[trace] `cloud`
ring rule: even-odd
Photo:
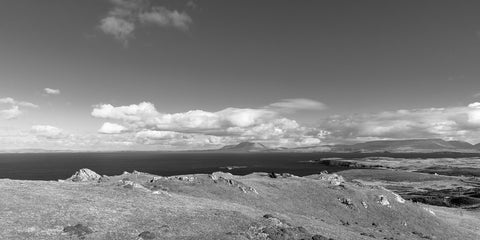
[[[106,121],[98,131],[99,133],[108,134],[118,134],[123,132],[127,130],[124,126],[118,124],[107,122]]]
[[[38,108],[38,105],[33,104],[33,103],[22,101],[18,101],[10,97],[5,97],[7,98],[0,98],[0,104],[5,104],[10,106],[6,109],[4,109],[0,110],[0,117],[8,120],[13,119],[14,119],[20,116],[24,112],[19,108],[21,107]]]
[[[187,13],[174,10],[170,10],[162,6],[151,6],[149,1],[145,0],[110,0],[112,8],[105,17],[100,20],[99,29],[108,35],[112,35],[116,39],[126,45],[128,44],[128,40],[132,38],[137,25],[141,25],[152,24],[161,27],[173,27],[184,31],[188,29],[192,22],[191,18]]]
[[[278,102],[270,104],[266,107],[283,109],[290,110],[322,110],[326,108],[326,105],[320,102],[314,100],[302,98],[297,98],[293,99],[284,99]]]
[[[184,12],[179,12],[175,10],[171,11],[163,7],[154,7],[148,12],[144,12],[139,14],[139,19],[141,23],[150,23],[155,24],[162,27],[172,26],[179,29],[184,30],[188,30],[189,25],[193,22],[190,16]]]
[[[0,98],[0,103],[9,104],[15,106],[21,106],[25,107],[38,108],[38,105],[29,102],[21,101],[17,101],[14,99],[10,97],[5,97],[7,98]]]
[[[60,94],[60,90],[59,89],[45,88],[44,89],[45,94],[52,95],[58,95]]]
[[[18,116],[22,114],[22,112],[20,111],[18,106],[11,106],[11,108],[2,110],[0,110],[0,116],[3,118],[8,120],[17,118]]]
[[[207,145],[223,143],[233,143],[241,141],[261,141],[271,143],[271,145],[296,145],[313,142],[315,138],[319,141],[323,136],[318,135],[318,131],[302,126],[293,120],[282,117],[280,113],[267,108],[226,108],[220,111],[212,112],[201,110],[194,110],[177,113],[160,113],[151,102],[143,102],[142,103],[123,106],[114,106],[110,104],[100,104],[95,106],[91,113],[93,117],[118,121],[130,132],[136,133],[136,142],[146,144],[159,143],[171,145],[192,144],[195,139]],[[308,137],[311,141],[305,141]]]
[[[347,140],[370,139],[397,139],[420,138],[438,138],[463,140],[477,142],[480,131],[480,103],[476,102],[464,107],[430,108],[390,111],[373,113],[346,115],[336,115],[328,118],[318,127],[331,133],[328,138],[340,141]]]
[[[35,136],[50,139],[55,139],[62,138],[66,136],[63,131],[62,129],[53,126],[47,125],[36,125],[31,127],[31,131]]]

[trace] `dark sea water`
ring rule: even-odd
[[[308,163],[309,160],[317,160],[328,157],[357,158],[372,156],[372,154],[341,153],[213,153],[209,152],[191,153],[138,152],[106,152],[101,153],[30,153],[0,154],[0,178],[35,180],[50,180],[65,179],[69,177],[81,168],[88,168],[102,175],[118,175],[126,171],[130,172],[134,170],[165,176],[199,173],[211,173],[217,171],[230,172],[237,175],[243,175],[255,172],[273,172],[282,173],[286,172],[301,176],[318,173],[324,170],[335,172],[347,169],[342,167]],[[403,154],[398,155],[386,154],[379,154],[383,156],[408,158],[413,157],[417,158],[428,157],[456,157],[456,156],[432,154]],[[240,168],[226,169],[233,166]]]
[[[130,172],[134,170],[165,176],[199,173],[211,173],[217,171],[230,172],[234,174],[243,175],[255,172],[286,172],[298,175],[307,175],[317,173],[323,170],[333,172],[346,169],[342,167],[336,167],[307,163],[303,161],[319,159],[320,154],[302,153],[176,153],[154,152],[111,152],[107,153],[28,153],[0,154],[0,178],[35,180],[54,180],[68,178],[80,168],[88,168],[102,175],[118,175],[126,171]],[[231,170],[226,168],[234,166]]]

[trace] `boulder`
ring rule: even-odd
[[[75,235],[79,238],[82,239],[86,236],[85,235],[93,233],[93,230],[88,227],[81,224],[77,224],[73,226],[66,226],[62,231],[70,235]]]
[[[67,179],[68,181],[77,182],[96,181],[100,180],[102,177],[102,176],[91,170],[86,168],[83,168],[79,170],[73,175],[69,178]]]
[[[334,173],[332,174],[330,174],[322,172],[319,177],[320,177],[320,180],[323,180],[329,182],[331,185],[338,186],[345,182],[344,178],[343,177],[339,175]]]

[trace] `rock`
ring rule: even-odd
[[[277,174],[274,172],[272,172],[267,175],[271,178],[277,178]]]
[[[105,175],[102,175],[100,179],[98,181],[99,183],[104,182],[108,182],[110,179],[110,177]]]
[[[138,189],[143,191],[150,192],[150,189],[149,189],[138,183],[128,180],[122,179],[124,180],[120,180],[120,184],[125,188],[130,189]]]
[[[246,185],[233,179],[228,178],[230,175],[230,177],[234,176],[230,174],[218,173],[217,172],[212,174],[211,173],[210,177],[214,182],[215,183],[222,183],[228,185],[232,187],[238,187],[243,193],[247,193],[252,192],[256,194],[258,194],[257,190],[255,188]]]
[[[361,203],[364,208],[368,208],[368,206],[366,202],[364,201],[361,202]]]
[[[281,175],[283,178],[296,177],[295,175],[288,173],[282,173]]]
[[[100,180],[102,177],[98,174],[91,170],[86,168],[83,168],[79,170],[73,175],[69,178],[66,180],[76,182],[97,181]]]
[[[353,201],[351,199],[347,198],[339,198],[338,200],[343,204],[347,205],[348,206],[353,206]]]
[[[141,233],[137,236],[141,239],[144,240],[149,240],[154,239],[156,238],[155,234],[149,231],[145,231]]]
[[[192,182],[195,180],[195,177],[191,176],[177,176],[177,180],[183,181]]]
[[[383,195],[380,195],[378,200],[376,201],[383,206],[386,206],[390,207],[390,203],[387,198]]]
[[[324,236],[317,234],[315,235],[313,235],[311,239],[314,240],[333,240],[332,238],[328,238]]]
[[[93,230],[92,230],[88,227],[81,224],[77,224],[74,226],[68,226],[63,229],[63,233],[64,232],[70,235],[77,235],[78,238],[83,239],[84,239],[85,235],[93,233]]]
[[[320,175],[320,180],[328,181],[331,185],[338,186],[345,182],[344,178],[343,177],[339,175],[334,173],[335,174],[330,174],[322,172]]]

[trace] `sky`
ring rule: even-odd
[[[406,0],[402,1],[368,0],[295,1],[277,0],[204,0],[51,0],[47,2],[31,0],[3,0],[0,9],[0,150],[33,148],[59,150],[160,150],[209,149],[246,141],[260,142],[272,147],[296,147],[386,139],[439,138],[480,143],[480,1]]]

